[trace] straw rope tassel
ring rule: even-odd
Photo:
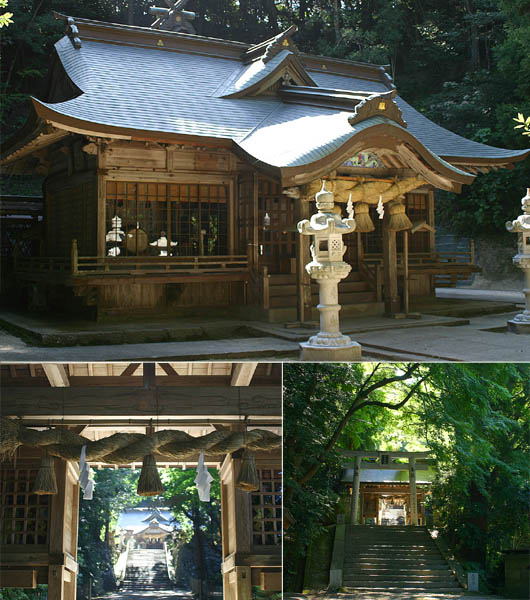
[[[144,457],[137,489],[138,496],[153,496],[162,494],[165,490],[160,478],[154,456],[150,453]]]
[[[58,493],[58,489],[54,466],[54,461],[53,457],[45,456],[41,458],[39,469],[33,485],[32,493],[40,495],[55,495]]]
[[[369,214],[369,204],[362,202],[360,202],[355,205],[355,212],[356,232],[371,232],[375,230],[374,224]]]
[[[395,200],[388,203],[388,216],[387,229],[391,231],[399,231],[408,229],[412,227],[412,224],[409,218],[406,214],[406,209],[401,199]]]

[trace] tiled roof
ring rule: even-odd
[[[301,166],[325,157],[368,127],[388,122],[384,117],[373,117],[352,126],[347,120],[353,113],[346,109],[283,102],[277,95],[248,96],[235,98],[226,95],[247,89],[277,71],[292,54],[291,50],[282,50],[266,63],[259,59],[245,66],[234,52],[222,56],[213,52],[200,52],[194,47],[188,52],[185,47],[175,50],[105,40],[83,39],[81,49],[75,49],[69,38],[65,37],[56,44],[57,52],[68,75],[83,93],[68,101],[52,104],[36,102],[37,113],[42,105],[60,117],[66,117],[100,125],[141,131],[231,139],[256,160],[277,167]],[[468,140],[437,125],[421,114],[397,96],[395,101],[401,109],[409,132],[437,158],[513,159],[528,152],[523,150],[515,151],[496,148]],[[368,79],[307,69],[308,79],[325,88],[381,93],[390,91],[383,80]],[[291,59],[302,66],[305,57],[299,56]],[[143,28],[126,28],[131,31]]]

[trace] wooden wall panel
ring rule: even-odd
[[[83,256],[94,256],[96,252],[97,210],[97,177],[94,173],[90,172],[69,177],[65,174],[59,177],[55,177],[44,185],[46,224],[46,242],[47,256],[70,256],[72,239],[77,239],[79,254]]]

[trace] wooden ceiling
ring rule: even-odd
[[[27,363],[3,364],[0,368],[1,387],[23,386],[50,387],[119,386],[144,386],[145,382],[144,363],[111,363],[96,362],[92,363]],[[212,362],[165,362],[163,363],[147,363],[154,366],[154,374],[157,386],[245,386],[281,385],[281,363],[256,363],[252,362],[234,363]]]
[[[0,365],[0,415],[21,419],[24,425],[33,428],[61,427],[70,429],[91,440],[98,440],[118,432],[143,433],[166,429],[179,429],[193,436],[201,436],[217,429],[241,430],[245,428],[264,428],[281,436],[281,364],[245,362],[239,363],[175,362],[157,363],[97,363],[26,363],[6,364]]]

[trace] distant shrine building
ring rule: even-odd
[[[431,485],[434,479],[434,466],[429,452],[360,451],[343,451],[343,472],[341,481],[349,492],[351,500],[350,507],[350,524],[393,526],[426,526],[428,518],[428,511],[426,507],[426,499],[429,494]]]
[[[15,257],[15,275],[30,308],[52,307],[100,318],[116,315],[193,314],[200,310],[275,321],[312,319],[318,291],[303,267],[310,261],[310,237],[297,234],[296,223],[314,212],[314,197],[324,180],[344,216],[353,210],[358,228],[346,238],[345,260],[353,269],[339,287],[342,315],[399,313],[409,297],[433,295],[436,280],[443,276],[454,282],[477,269],[471,259],[441,256],[434,247],[434,189],[458,192],[481,172],[510,167],[530,153],[492,147],[463,138],[435,124],[402,100],[384,67],[300,53],[293,42],[294,27],[266,41],[254,45],[193,35],[186,12],[170,12],[171,19],[158,18],[151,29],[55,15],[64,22],[66,35],[55,44],[48,89],[41,99],[32,98],[32,113],[26,125],[3,146],[2,163],[7,173],[44,175],[44,225],[41,243]],[[404,214],[397,229],[391,216]]]
[[[171,534],[176,530],[173,516],[168,509],[156,509],[131,509],[121,512],[118,518],[117,529],[122,546],[129,544],[134,548],[149,549],[163,549],[166,541],[171,538]]]

